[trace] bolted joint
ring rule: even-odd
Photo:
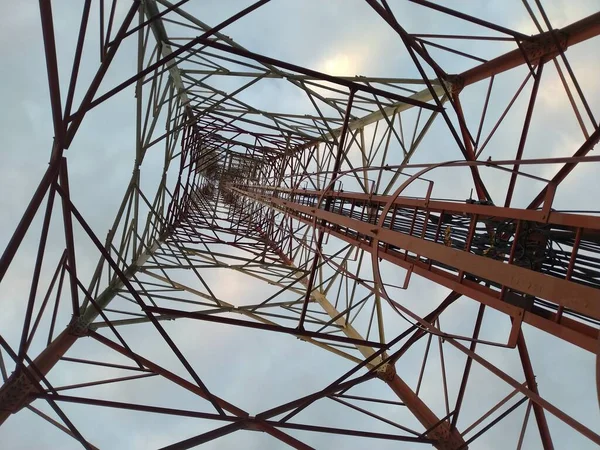
[[[456,450],[458,449],[465,450],[469,448],[465,446],[465,441],[455,428],[453,431],[447,421],[443,421],[427,433],[427,437],[436,441],[435,448],[439,450]]]
[[[256,417],[252,416],[247,416],[244,422],[243,429],[245,429],[251,431],[256,431],[263,432],[265,431],[264,426],[261,422],[260,420],[256,419]]]
[[[89,328],[90,322],[86,320],[81,316],[72,316],[70,323],[67,327],[68,333],[74,336],[81,337],[87,336]]]
[[[450,94],[457,94],[461,92],[464,87],[464,79],[460,75],[454,74],[447,74],[444,79],[445,84]]]
[[[389,363],[385,363],[376,369],[377,375],[377,377],[384,381],[392,381],[393,379],[396,375],[396,370],[394,365]]]
[[[18,411],[28,404],[29,396],[35,389],[34,385],[23,371],[16,371],[10,376],[0,390],[0,411],[5,411],[12,414]]]
[[[567,39],[567,35],[559,30],[554,30],[538,34],[535,38],[530,41],[523,41],[521,45],[529,61],[534,64],[543,57],[546,59],[551,59],[561,52],[566,50],[568,44]]]

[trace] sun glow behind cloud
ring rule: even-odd
[[[364,53],[361,49],[347,50],[341,49],[338,51],[329,55],[318,64],[318,70],[327,74],[337,76],[354,76],[364,72]]]

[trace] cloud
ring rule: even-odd
[[[177,320],[163,324],[200,376],[214,392],[254,413],[322,388],[353,366],[350,362],[289,336],[275,336],[263,331],[221,326],[192,320]],[[335,75],[415,75],[397,36],[367,7],[355,10],[339,2],[313,2],[311,7],[294,2],[295,14],[279,15],[281,9],[267,9],[253,22],[240,21],[231,33],[250,48]],[[2,116],[2,157],[7,163],[0,168],[0,187],[11,194],[0,196],[2,212],[0,241],[5,244],[47,163],[52,132],[37,8],[20,2],[0,29],[2,41],[20,36],[20,46],[6,45],[1,50],[12,70],[2,74],[0,88],[9,107]],[[101,238],[109,227],[131,173],[135,136],[133,88],[90,113],[68,153],[73,199]],[[145,448],[165,445],[215,427],[204,422],[139,413],[117,413],[112,409],[63,406],[93,443],[101,447]],[[595,405],[588,394],[593,382],[593,357],[524,326],[543,394],[567,408],[592,427],[597,423]],[[76,394],[209,411],[210,404],[157,377],[146,380],[78,390]],[[579,140],[554,114],[564,110],[566,96],[558,97],[561,87],[553,80],[543,87],[540,99],[544,125],[537,129],[532,153],[561,154],[571,152]],[[0,319],[3,334],[16,341],[39,230],[39,219],[24,245],[9,282],[2,285],[5,313]],[[0,437],[13,448],[66,448],[74,442],[27,413],[14,416],[0,431]],[[201,269],[201,273],[217,296],[237,305],[259,302],[278,290],[237,272],[223,269]],[[189,374],[149,324],[119,328],[131,348],[190,380]],[[466,401],[469,405],[459,423],[461,430],[505,394],[506,387],[475,363]],[[324,399],[298,417],[324,425],[345,424],[352,428],[389,429],[354,412],[339,407]],[[248,103],[275,110],[313,111],[305,97],[285,89],[272,90],[274,84],[265,83],[264,88],[248,93]],[[437,305],[448,291],[415,276],[407,292],[390,288],[394,298],[422,314]],[[415,157],[427,162],[461,157],[445,127],[436,124]],[[426,374],[422,395],[440,418],[445,412],[436,339]],[[242,432],[209,443],[206,448],[281,448],[281,443],[264,434]],[[59,385],[111,376],[116,372],[63,362],[52,374],[52,382]],[[443,328],[469,334],[478,303],[463,298],[442,317]],[[436,172],[436,193],[463,199],[470,185],[468,171]],[[135,41],[123,47],[102,89],[120,82],[132,73],[135,65]],[[73,50],[73,42],[67,38],[77,31],[78,13],[55,1],[59,44]],[[161,171],[164,152],[157,146],[149,152],[143,166],[143,191],[154,194]],[[76,237],[80,278],[90,279],[98,253],[78,229]],[[522,381],[522,374],[514,350],[478,347],[480,352]],[[414,388],[426,343],[425,338],[400,360],[399,369]],[[464,367],[464,356],[444,346],[452,406]],[[511,116],[490,155],[515,155],[514,139],[522,121]],[[88,339],[81,339],[69,354],[115,362],[125,360]],[[492,433],[477,441],[478,448],[502,448],[504,435],[517,433],[520,425],[512,416]],[[505,340],[509,319],[488,309],[484,337],[500,342]],[[300,435],[317,448],[330,448],[344,442],[344,448],[364,448],[366,441],[289,432]],[[551,7],[553,24],[558,27],[588,13],[562,3]],[[408,324],[383,304],[388,339],[406,328]],[[587,93],[595,97],[595,67],[578,65],[576,72]],[[388,418],[419,427],[407,408],[385,407],[377,409]],[[390,393],[385,384],[376,379],[352,391],[389,399]],[[333,301],[341,291],[340,310],[353,283],[342,279],[327,293]],[[54,263],[64,244],[58,229],[49,245],[49,263]],[[369,299],[355,324],[366,335],[373,301]],[[208,23],[218,23],[218,17],[209,4],[190,2],[189,11],[202,7]],[[405,273],[396,267],[384,267],[384,279],[397,286]],[[84,81],[91,76],[98,63],[96,50],[86,54]],[[189,270],[175,278],[205,292],[204,288]],[[357,262],[350,265],[365,281],[373,277],[368,257],[359,272]],[[555,436],[557,447],[569,445],[570,434]],[[71,65],[66,52],[61,60],[61,72],[68,74]],[[138,309],[119,298],[113,305],[132,311]],[[464,104],[466,110],[475,117],[481,104]],[[336,251],[340,244],[331,238],[324,251]],[[70,318],[65,307],[59,321],[62,327]],[[400,154],[397,144],[391,148],[388,161]],[[405,14],[402,19],[415,26],[422,23]],[[367,289],[358,286],[355,299],[367,295]],[[97,46],[98,35],[90,33],[90,48]],[[125,10],[120,2],[116,17],[121,18]],[[539,445],[534,432],[529,449]],[[507,181],[491,175],[491,184]],[[571,399],[571,394],[583,404],[579,409]],[[565,378],[582,380],[568,386]],[[367,141],[371,139],[372,127],[365,131]],[[590,186],[583,178],[577,188]],[[109,329],[101,332],[116,341]],[[572,438],[579,449],[587,445]],[[333,275],[334,270],[326,267],[324,275]],[[276,2],[267,7],[286,9]],[[494,98],[495,115],[501,113]],[[49,284],[47,274],[40,286]],[[580,201],[589,203],[590,193]],[[281,299],[294,298],[287,292]],[[155,136],[164,132],[157,126]]]

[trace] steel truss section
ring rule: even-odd
[[[16,333],[0,329],[0,424],[10,428],[12,416],[28,409],[89,449],[94,448],[69,404],[198,419],[214,425],[208,431],[181,438],[164,449],[192,448],[241,430],[259,431],[297,450],[314,448],[315,435],[327,434],[434,447],[441,450],[477,449],[482,436],[500,429],[509,446],[554,449],[565,429],[586,445],[600,445],[598,429],[586,422],[586,411],[560,404],[538,384],[535,362],[558,339],[577,352],[600,359],[600,222],[598,211],[563,211],[556,204],[565,180],[578,167],[594,167],[600,158],[589,154],[600,139],[600,126],[569,57],[572,48],[598,42],[600,12],[556,30],[541,1],[523,1],[523,11],[539,32],[527,35],[460,10],[424,0],[406,2],[422,14],[446,20],[452,29],[480,30],[461,34],[438,34],[403,23],[400,8],[383,0],[365,0],[362,5],[403,47],[413,78],[332,75],[244,48],[225,33],[271,7],[268,0],[259,0],[211,26],[196,17],[192,1],[136,0],[123,2],[84,0],[68,80],[59,78],[59,49],[51,0],[39,2],[54,136],[48,166],[0,260],[0,281],[9,283],[25,246],[36,235],[29,290],[18,293],[23,317]],[[200,364],[181,347],[172,320],[197,332],[207,323],[238,330],[258,329],[284,341],[289,334],[346,364],[333,365],[318,390],[266,410],[247,412],[205,380],[215,366]],[[78,152],[77,135],[91,110],[102,109],[122,93],[135,94],[135,148],[132,175],[104,240],[76,203],[69,180],[70,153]],[[581,134],[573,156],[526,152],[540,139],[532,133],[549,72],[557,76],[571,109],[562,112],[576,122]],[[144,403],[89,396],[80,390],[110,385],[142,386],[146,379],[177,387],[199,402],[167,407],[149,391]],[[260,299],[221,298],[210,275],[216,271],[234,272],[265,287]],[[281,82],[304,100],[303,111],[268,109],[247,100],[259,85],[276,97]],[[137,49],[136,70],[110,86],[106,76],[124,49],[134,44]],[[87,379],[66,385],[52,375],[75,368],[122,371],[120,376]],[[314,423],[312,413],[327,403],[362,418],[358,421]],[[496,148],[497,132],[510,118],[519,120],[518,139],[506,154]],[[98,62],[89,81],[82,74],[83,56],[95,39],[100,42]],[[433,303],[418,302],[417,277],[446,294]],[[451,190],[453,177],[473,189],[468,200]],[[88,280],[83,260],[91,247],[98,261]],[[505,74],[522,81],[516,89],[495,88]],[[499,400],[477,399],[494,385],[506,395]],[[160,362],[159,345],[180,365],[176,368]],[[141,345],[131,333],[144,327],[153,337]],[[530,347],[525,340],[534,327],[544,333]],[[469,92],[484,85],[479,104],[475,107]],[[432,151],[440,145],[452,150],[452,160]],[[486,51],[486,59],[474,54],[464,42]],[[494,180],[505,176],[500,199]],[[474,376],[490,379],[489,386],[477,384]],[[518,183],[532,187],[526,199]],[[509,358],[518,361],[518,374],[510,367]],[[458,320],[457,308],[471,308]]]

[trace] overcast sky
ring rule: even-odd
[[[417,77],[400,39],[363,1],[274,1],[223,31],[247,49],[335,75]],[[179,320],[164,325],[212,392],[253,414],[321,389],[352,367],[352,363],[292,337],[202,322]],[[32,0],[15,3],[2,0],[7,12],[0,21],[2,63],[0,93],[3,100],[0,140],[0,249],[7,243],[48,163],[53,134],[38,4]],[[106,236],[131,175],[135,153],[135,102],[133,86],[89,114],[67,153],[72,199],[101,240]],[[524,325],[541,395],[599,434],[600,420],[595,390],[594,355]],[[60,405],[85,437],[98,448],[155,449],[222,425],[198,420],[65,404]],[[571,155],[584,140],[554,67],[546,65],[525,158]],[[1,288],[0,332],[16,349],[41,221],[37,217]],[[74,395],[209,411],[211,405],[164,380],[155,378],[72,391]],[[7,449],[80,448],[77,442],[28,411],[21,411],[0,428],[0,444]],[[203,275],[217,297],[237,305],[257,303],[277,290],[231,269],[206,269]],[[463,430],[511,390],[475,363],[458,428]],[[555,209],[597,209],[600,187],[596,165],[578,168],[558,190]],[[484,34],[485,30],[409,4],[391,2],[401,23],[410,31]],[[63,99],[79,24],[80,2],[53,1]],[[255,107],[279,112],[314,113],[306,97],[288,86],[274,89],[276,83],[264,80],[240,97]],[[398,432],[328,400],[322,400],[296,417],[299,422],[387,432]],[[599,116],[597,39],[568,49],[569,60],[594,113]],[[121,328],[130,347],[189,379],[188,375],[149,324]],[[518,112],[508,117],[480,158],[514,158],[531,80],[513,108]],[[530,35],[536,31],[520,2],[489,1],[480,3],[469,13]],[[447,295],[447,290],[414,275],[408,290],[388,289],[393,298],[422,315],[430,311]],[[462,158],[442,121],[438,120],[415,154],[413,162],[435,162]],[[127,375],[131,372],[61,362],[48,378],[55,386]],[[475,442],[473,449],[503,449],[515,446],[525,409],[521,408]],[[280,449],[284,444],[265,434],[243,431],[207,443],[206,449]],[[525,67],[496,78],[485,135],[526,75]],[[193,0],[184,8],[205,23],[215,25],[251,2]],[[598,7],[596,0],[573,2],[551,1],[545,8],[555,29],[593,13]],[[465,200],[472,185],[464,170],[454,169],[430,175],[436,181],[434,196]],[[124,42],[101,88],[101,93],[133,74],[136,66],[136,38]],[[442,318],[444,328],[470,334],[478,303],[462,298]],[[438,361],[434,357],[425,374],[422,397],[441,418],[445,414]],[[317,448],[363,449],[367,440],[291,431],[292,435]],[[480,353],[520,381],[524,380],[516,350],[479,346]],[[81,79],[89,82],[98,64],[97,5],[93,1],[89,40],[85,48]],[[487,84],[483,82],[464,90],[461,97],[468,124],[476,130]],[[84,283],[91,277],[98,255],[80,229],[76,229],[78,272]],[[126,359],[87,339],[81,339],[67,355],[124,364]],[[596,448],[548,413],[556,448]],[[505,342],[510,327],[506,316],[487,310],[481,339]],[[64,247],[59,220],[53,224],[41,286],[47,286],[53,269]],[[397,364],[398,373],[415,387],[425,343],[424,339]],[[148,153],[142,168],[145,191],[154,194],[161,172],[163,149]],[[444,348],[453,405],[465,358],[446,344]],[[422,432],[419,424],[404,408],[379,404],[370,410]],[[502,203],[509,177],[484,169],[483,178],[497,204]],[[456,44],[487,59],[513,48],[509,43]],[[524,208],[543,185],[519,180],[513,205]],[[475,63],[431,50],[447,73],[459,73]],[[390,399],[392,394],[384,383],[374,380],[358,387],[350,393]],[[385,321],[388,340],[406,326],[390,309]],[[541,448],[532,414],[524,448]],[[390,283],[401,284],[404,272],[383,263],[382,271]],[[414,444],[380,442],[381,448],[419,448]],[[557,167],[530,169],[540,176],[551,177]],[[120,1],[115,17],[122,18],[129,3]],[[68,310],[61,310],[59,330],[69,320]],[[46,403],[38,401],[33,405],[55,417]],[[198,283],[190,274],[179,274],[181,282]],[[406,129],[416,120],[414,111],[406,114]],[[36,341],[30,353],[34,357],[44,344]],[[332,238],[325,252],[341,248]],[[281,300],[294,300],[288,293]],[[360,275],[372,276],[366,268]]]

